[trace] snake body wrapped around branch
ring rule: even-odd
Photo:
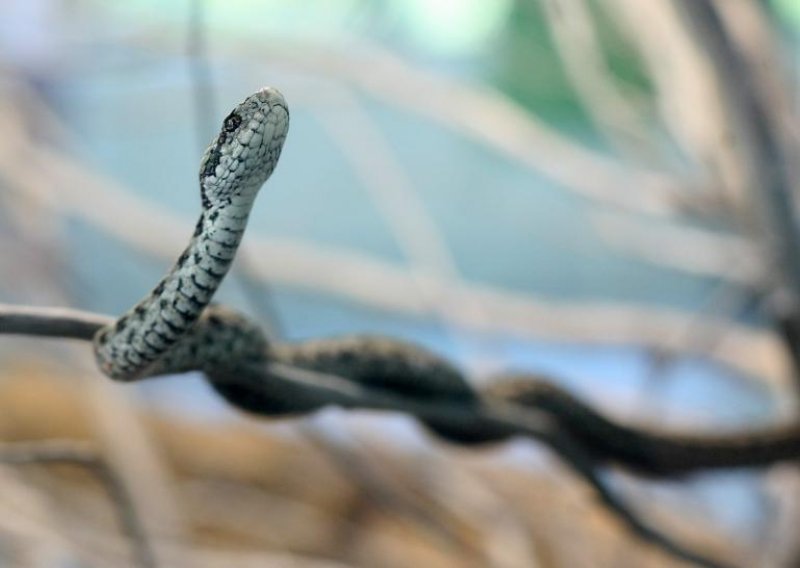
[[[283,387],[272,385],[274,364],[342,377],[376,391],[413,400],[476,408],[497,401],[535,409],[554,415],[579,438],[593,440],[606,456],[616,456],[648,473],[689,471],[701,464],[759,464],[763,452],[789,457],[800,455],[796,431],[762,431],[733,440],[729,437],[660,436],[614,423],[560,388],[530,376],[510,376],[489,382],[489,386],[477,392],[458,368],[422,347],[385,337],[355,336],[291,343],[269,342],[258,324],[225,306],[208,305],[233,261],[257,193],[277,164],[289,126],[289,110],[281,93],[268,87],[246,98],[225,118],[222,128],[202,157],[199,177],[203,209],[188,247],[152,292],[112,324],[102,327],[94,336],[95,355],[101,370],[112,379],[130,381],[152,376],[197,370],[203,371],[213,388],[236,407],[262,415],[288,415],[311,411],[333,401],[283,392]],[[463,443],[493,442],[507,438],[507,431],[480,424],[461,424],[455,429],[436,420],[422,420],[442,436]]]

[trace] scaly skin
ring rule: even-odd
[[[194,327],[231,265],[242,237],[255,197],[276,166],[288,130],[289,116],[285,100],[277,90],[265,88],[247,98],[225,119],[222,129],[204,154],[200,169],[200,185],[203,210],[190,243],[171,270],[149,294],[113,324],[99,330],[94,339],[95,354],[100,369],[113,379],[129,381],[154,373],[154,365],[163,373],[189,366],[204,368],[202,350],[196,350],[193,361],[167,356],[172,365],[167,366],[160,360],[177,343],[196,331]]]

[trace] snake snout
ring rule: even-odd
[[[270,108],[273,106],[280,106],[287,110],[287,104],[282,94],[277,89],[270,87],[264,87],[258,91],[255,95],[261,103],[267,104]]]

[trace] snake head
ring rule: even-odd
[[[249,96],[226,117],[220,131],[206,151],[201,162],[199,177],[204,208],[233,204],[248,205],[275,168],[288,130],[289,120],[288,106],[278,90],[267,87]]]

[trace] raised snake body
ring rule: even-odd
[[[211,351],[231,347],[212,342],[204,348],[191,337],[203,333],[196,324],[231,265],[242,237],[257,192],[271,174],[277,164],[289,125],[288,109],[282,95],[275,89],[265,88],[248,97],[227,116],[221,130],[202,158],[199,177],[203,210],[190,243],[171,270],[148,295],[114,323],[98,331],[94,341],[96,359],[103,372],[116,380],[133,380],[144,375],[183,370],[184,367],[202,368]],[[187,343],[179,353],[168,353],[177,342]],[[212,318],[205,323],[211,325],[220,319]]]

